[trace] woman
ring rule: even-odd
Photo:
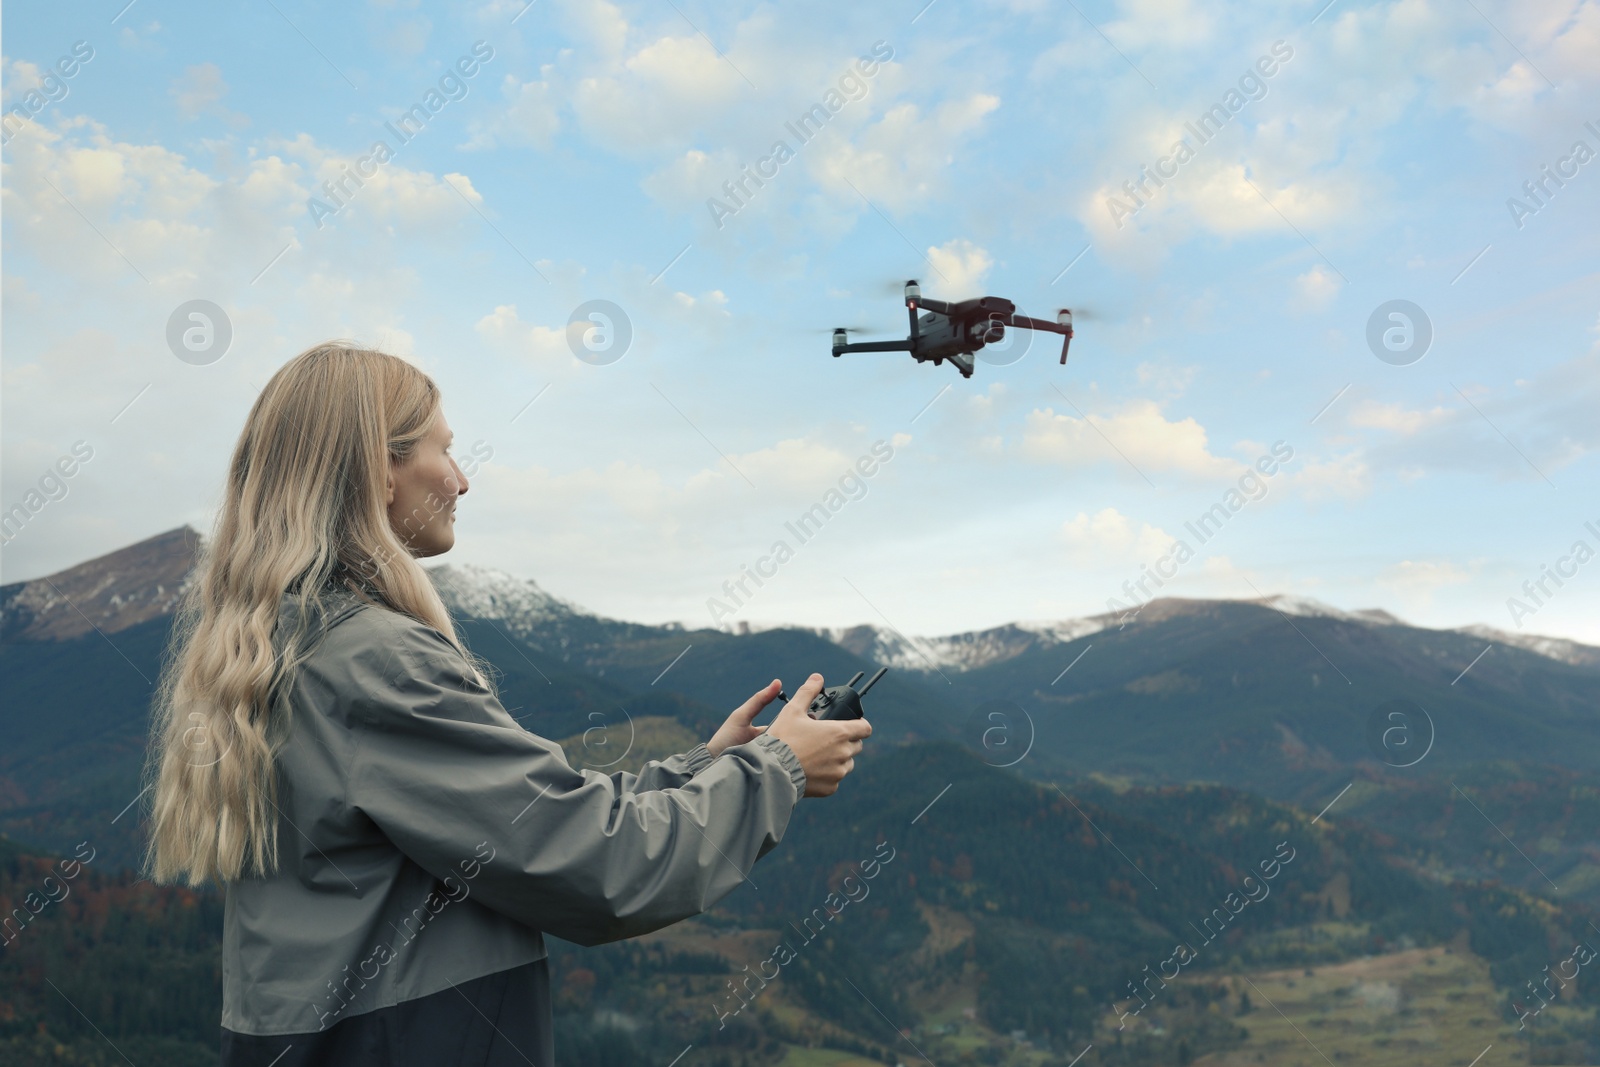
[[[544,931],[586,946],[639,935],[704,911],[736,887],[781,837],[800,797],[832,795],[872,730],[866,721],[820,721],[805,714],[823,679],[814,673],[767,728],[750,723],[781,690],[776,679],[735,711],[709,742],[630,774],[574,770],[557,745],[522,729],[506,712],[417,559],[451,549],[456,509],[469,484],[449,453],[451,435],[434,382],[403,359],[335,342],[304,351],[274,374],[253,406],[232,457],[220,513],[179,612],[158,695],[148,774],[153,790],[147,873],[155,881],[224,885],[222,1064],[232,1065],[552,1064],[551,1013]]]

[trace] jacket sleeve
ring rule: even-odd
[[[573,769],[557,744],[523,729],[472,675],[465,660],[438,631],[394,612],[368,610],[369,623],[344,659],[354,741],[346,783],[346,804],[368,816],[406,856],[440,879],[476,869],[466,884],[480,902],[527,925],[581,945],[594,945],[647,933],[705,911],[743,882],[756,861],[779,843],[806,784],[804,771],[787,743],[766,735],[729,749],[678,785],[692,763],[676,756],[639,776]]]
[[[619,791],[638,792],[681,787],[714,761],[705,743],[700,743],[686,752],[645,764],[637,775],[630,772],[613,772],[611,775]]]

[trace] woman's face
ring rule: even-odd
[[[390,462],[387,483],[388,517],[394,531],[415,557],[434,556],[448,551],[454,544],[454,526],[457,498],[467,492],[469,482],[448,452],[453,436],[441,409],[430,433],[421,440],[403,463]]]

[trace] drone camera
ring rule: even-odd
[[[993,318],[974,322],[969,326],[969,335],[974,342],[980,346],[999,342],[1004,338],[1005,330],[1004,324]]]

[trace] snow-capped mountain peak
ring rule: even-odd
[[[1577,666],[1589,667],[1600,666],[1600,648],[1561,638],[1512,632],[1481,624],[1476,624],[1461,628],[1460,632],[1471,634],[1492,642],[1520,648],[1546,657]]]
[[[523,637],[543,625],[592,614],[581,607],[547,592],[533,579],[520,578],[502,570],[474,564],[443,564],[426,569],[447,607],[456,615],[505,622],[512,631]]]
[[[1344,610],[1307,596],[1279,594],[1241,601],[1157,597],[1134,610],[1054,620],[1022,621],[944,636],[907,635],[891,627],[869,624],[833,627],[741,623],[736,632],[744,635],[782,627],[806,630],[875,663],[908,671],[961,673],[1012,659],[1030,650],[1066,644],[1104,631],[1217,612],[1229,604],[1244,604],[1302,618],[1320,617],[1368,627],[1410,625],[1383,609]],[[0,587],[0,638],[7,640],[66,640],[99,630],[102,636],[171,613],[188,581],[202,536],[184,526],[45,577]],[[544,590],[536,581],[476,564],[443,564],[427,568],[445,603],[456,616],[496,621],[525,641],[541,635],[565,648],[574,635],[611,627],[694,631],[704,626],[672,622],[656,628],[605,618]],[[1485,625],[1445,629],[1584,668],[1600,668],[1600,648],[1564,638],[1511,632]]]

